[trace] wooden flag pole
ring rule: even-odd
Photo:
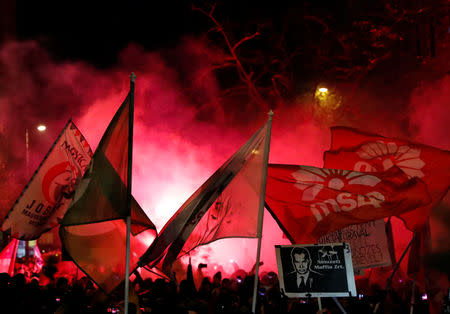
[[[130,265],[130,244],[131,222],[131,198],[132,176],[132,163],[133,141],[133,127],[134,105],[134,99],[135,81],[136,77],[134,73],[131,73],[130,78],[130,95],[129,118],[129,122],[128,129],[129,127],[128,137],[128,158],[127,181],[127,206],[126,229],[126,253],[125,270],[125,274],[124,309],[124,313],[128,314],[129,302],[129,287]]]
[[[253,293],[252,308],[252,312],[255,313],[256,307],[257,290],[259,277],[259,268],[261,247],[262,233],[263,221],[264,213],[265,195],[267,179],[268,163],[270,146],[271,130],[273,112],[274,111],[270,110],[267,124],[267,129],[262,168],[262,179],[263,181],[261,186],[260,195],[258,216],[257,235],[258,240],[256,261],[255,276]]]

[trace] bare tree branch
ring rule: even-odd
[[[315,16],[313,16],[305,15],[304,18],[306,20],[311,20],[316,22],[321,25],[324,29],[324,34],[329,34],[327,33],[334,34],[334,37],[341,46],[345,51],[348,51],[348,45],[345,44],[342,40],[342,39],[332,32],[327,23],[326,23],[321,19]]]
[[[234,51],[243,43],[256,37],[260,35],[260,33],[259,32],[255,32],[255,33],[249,36],[247,36],[238,41],[232,48]]]
[[[215,29],[221,34],[230,53],[236,64],[237,71],[240,78],[247,86],[250,97],[259,105],[267,109],[268,105],[259,92],[252,79],[252,74],[248,73],[244,67],[236,53],[236,48],[243,43],[259,35],[259,33],[257,32],[240,40],[234,46],[231,42],[228,36],[224,30],[222,26],[213,15],[213,12],[215,8],[215,4],[209,13],[204,10],[193,5],[192,8],[193,11],[198,11],[209,18],[213,23],[215,25]]]

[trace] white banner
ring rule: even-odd
[[[352,225],[323,236],[319,239],[318,243],[341,242],[345,242],[350,244],[354,269],[357,270],[375,267],[388,266],[392,264],[385,228],[385,221],[382,219],[356,225]]]
[[[9,231],[13,237],[25,240],[37,239],[43,233],[59,224],[69,206],[75,190],[91,160],[92,152],[89,145],[73,122],[69,121],[36,171],[8,214],[2,226],[2,231]]]

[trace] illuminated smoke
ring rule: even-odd
[[[209,68],[210,58],[220,58],[220,54],[206,48],[201,41],[186,39],[174,49],[165,53],[147,52],[133,44],[120,53],[115,69],[101,70],[82,62],[57,62],[35,42],[8,43],[0,49],[1,85],[0,104],[2,112],[0,124],[10,139],[12,154],[20,160],[24,153],[23,134],[24,127],[43,122],[49,126],[44,139],[35,136],[31,138],[35,144],[31,146],[31,168],[35,169],[50,145],[68,119],[72,117],[94,150],[113,115],[128,92],[130,71],[134,71],[136,75],[133,175],[133,193],[159,230],[186,199],[267,120],[267,113],[249,108],[241,108],[231,103],[220,103],[220,88]],[[343,124],[391,136],[401,136],[405,113],[396,113],[387,119],[394,109],[388,106],[377,106],[382,100],[367,102],[360,106],[356,117],[352,112],[344,112],[340,117],[324,122],[310,114],[311,104],[305,102],[313,96],[301,98],[275,110],[273,126],[270,162],[322,166],[322,154],[330,146],[329,128],[330,124]],[[444,136],[448,125],[449,77],[434,85],[426,86],[414,92],[411,102],[411,121],[417,131],[417,139],[429,144],[449,149],[448,136]],[[210,276],[218,269],[230,274],[236,267],[248,270],[254,265],[256,250],[256,239],[233,239],[220,241],[200,249],[193,259],[194,264],[206,262]],[[266,212],[263,231],[262,272],[276,269],[274,245],[288,243],[272,218]],[[405,247],[410,235],[405,231],[401,238],[401,247]],[[421,121],[424,115],[436,117],[438,124],[431,120]],[[15,169],[21,172],[23,163],[18,162]],[[347,106],[345,98],[340,108]],[[367,98],[379,96],[374,92]]]
[[[446,150],[450,150],[449,126],[450,124],[450,75],[446,74],[443,78],[431,80],[422,83],[412,92],[410,102],[410,126],[418,141]],[[434,209],[431,221],[431,232],[433,240],[433,249],[436,251],[449,251],[448,239],[450,235],[450,218],[448,209],[450,208],[450,195],[447,191],[447,194],[438,206]]]
[[[450,150],[449,126],[450,122],[450,75],[447,75],[441,79],[427,82],[422,84],[414,90],[411,96],[410,105],[411,117],[410,121],[412,129],[417,135],[417,140],[432,146],[447,150]]]

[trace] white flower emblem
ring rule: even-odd
[[[400,168],[410,177],[424,177],[424,173],[420,170],[425,166],[425,162],[419,158],[420,156],[421,150],[417,148],[411,148],[405,145],[399,146],[395,143],[391,142],[387,143],[380,141],[363,144],[357,153],[360,157],[366,160],[372,160],[377,159],[381,160],[383,166],[383,170],[386,170],[395,165]]]
[[[336,190],[342,190],[343,186],[357,184],[371,186],[375,186],[381,181],[378,177],[364,173],[346,170],[326,169],[307,166],[300,166],[300,169],[293,173],[292,176],[297,180],[296,187],[303,191],[302,200],[305,201],[313,201],[319,192],[325,187],[326,187]]]

